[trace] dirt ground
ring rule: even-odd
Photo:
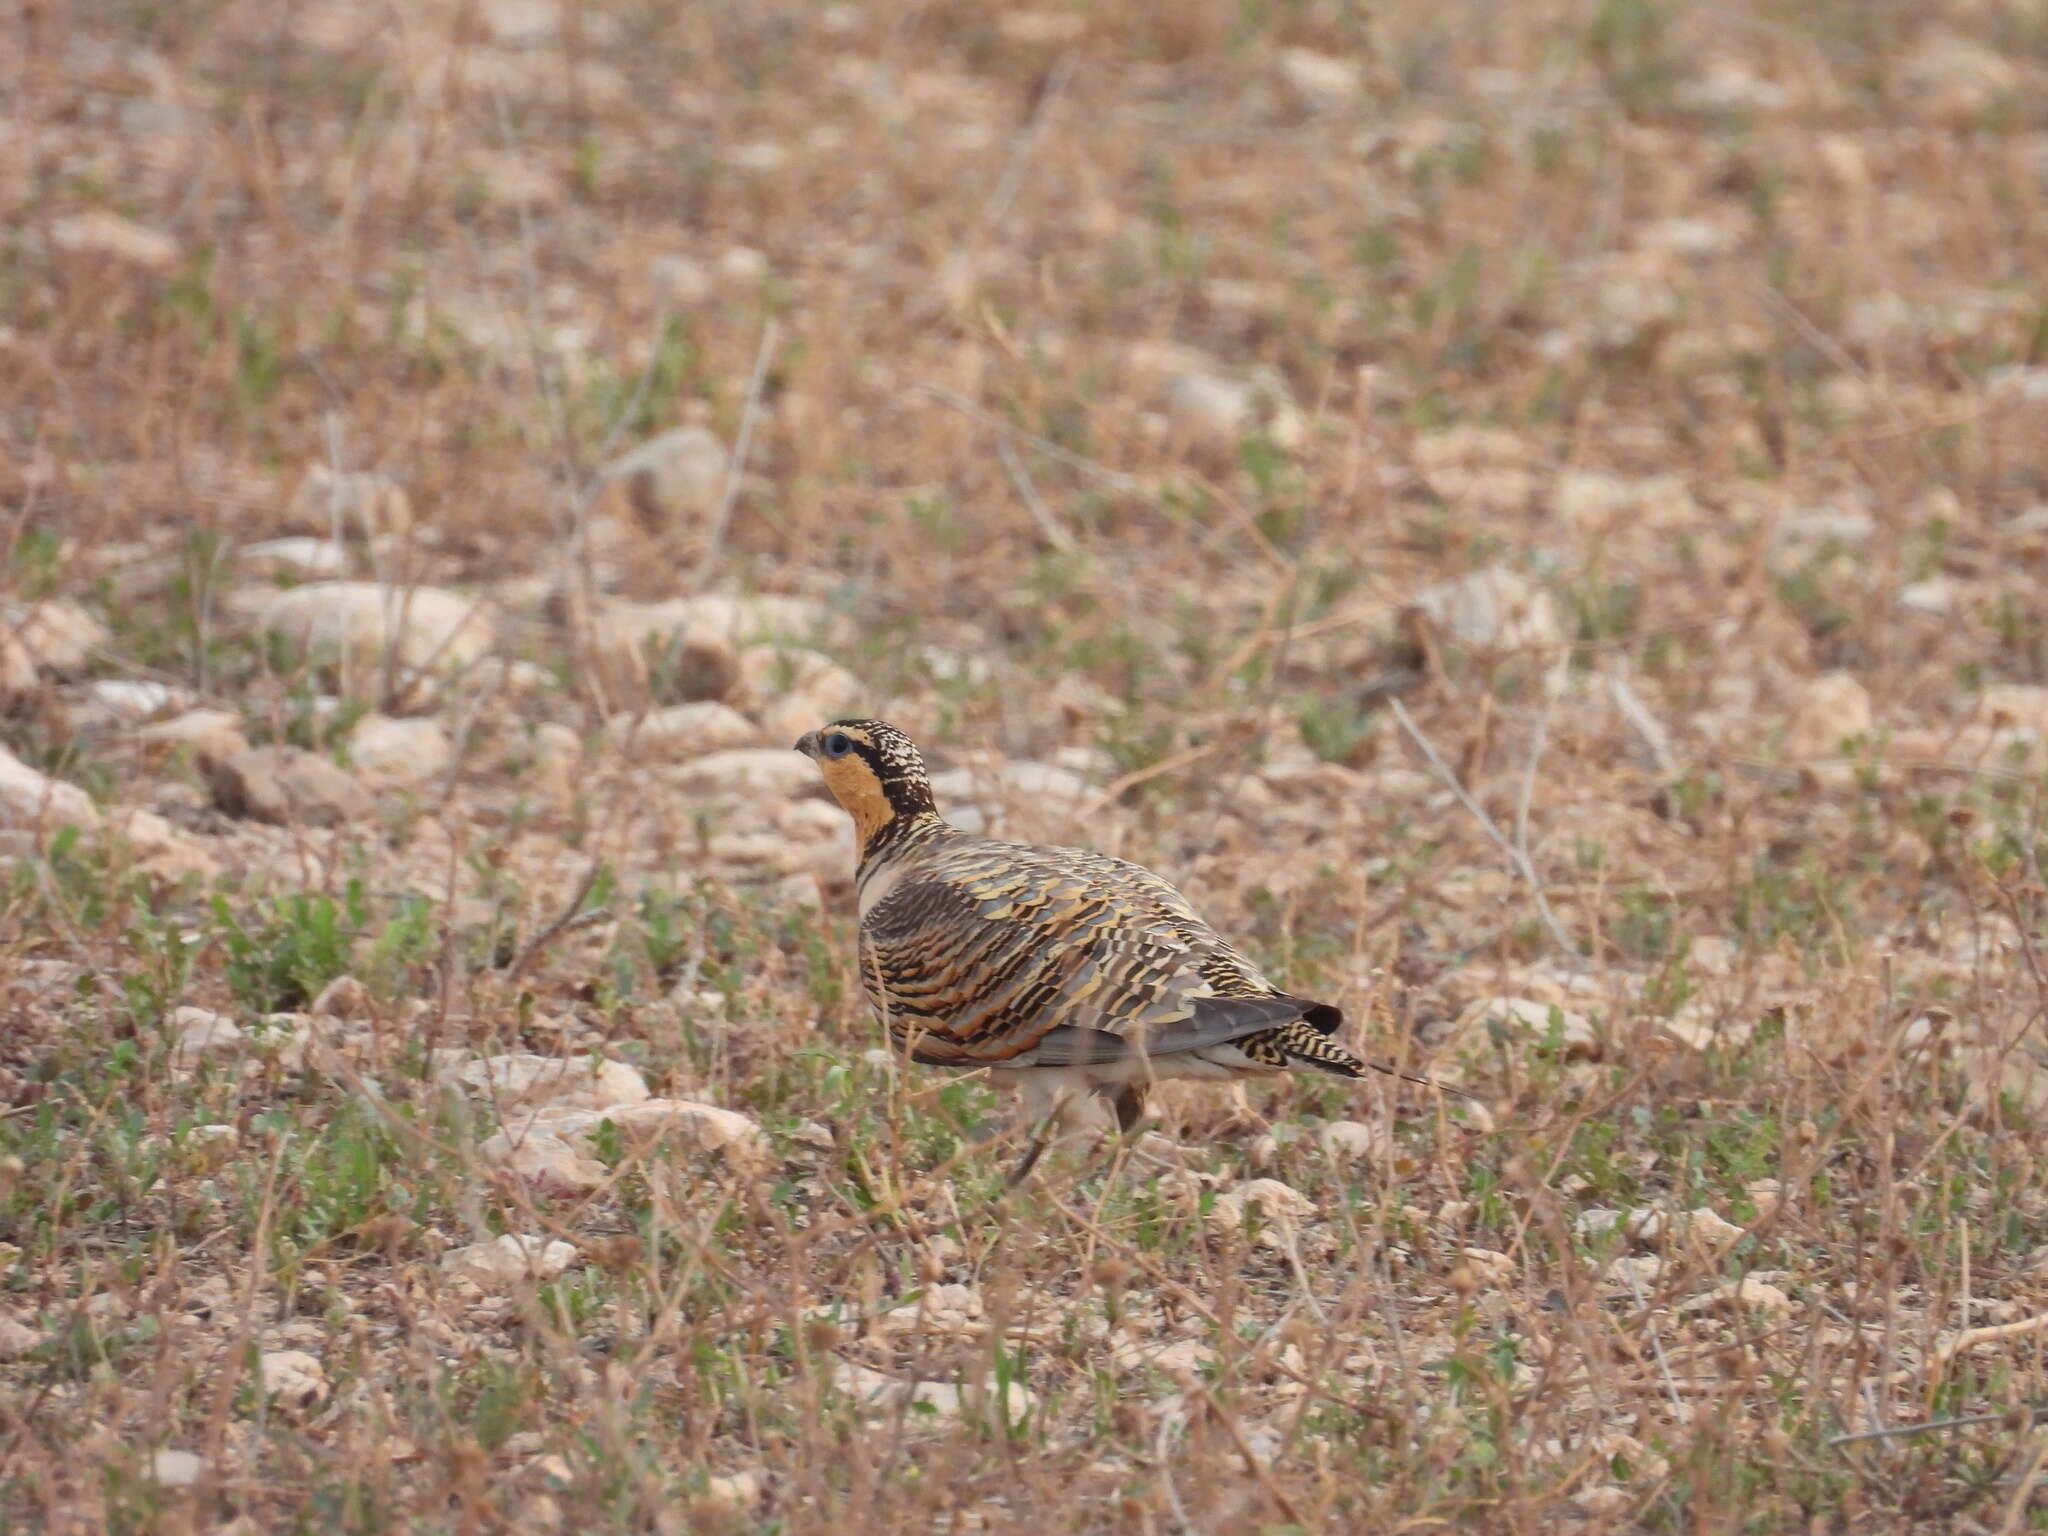
[[[0,1530],[82,1532],[2010,1532],[2048,1528],[2048,1171],[2048,879],[2048,11],[2039,0],[1089,4],[298,0],[0,6]],[[849,712],[909,729],[962,823],[1142,859],[1294,990],[1341,1005],[1353,1047],[1477,1095],[1324,1078],[1166,1092],[1148,1138],[1060,1152],[1012,1194],[1005,1096],[893,1060],[854,979],[851,830],[791,741]]]

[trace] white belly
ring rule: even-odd
[[[1073,1067],[1054,1068],[996,1063],[991,1068],[998,1076],[1027,1073],[1058,1074],[1079,1086],[1120,1086],[1127,1083],[1174,1080],[1225,1081],[1253,1075],[1272,1075],[1277,1069],[1246,1057],[1234,1044],[1222,1044],[1195,1051],[1176,1052],[1148,1058],[1140,1056]]]

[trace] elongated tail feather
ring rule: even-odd
[[[1478,1097],[1458,1088],[1381,1063],[1361,1059],[1331,1039],[1313,1023],[1302,1018],[1237,1042],[1240,1048],[1252,1059],[1277,1067],[1304,1065],[1335,1075],[1354,1079],[1363,1077],[1369,1070],[1468,1099]]]

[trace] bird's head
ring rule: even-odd
[[[886,826],[936,812],[925,762],[914,743],[899,730],[883,721],[845,718],[803,735],[794,748],[815,761],[832,796],[852,816],[863,852]]]

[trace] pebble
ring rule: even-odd
[[[1225,1232],[1242,1229],[1249,1212],[1255,1212],[1255,1223],[1261,1227],[1269,1225],[1290,1231],[1298,1221],[1316,1214],[1314,1202],[1287,1184],[1271,1178],[1258,1178],[1217,1194],[1208,1214],[1208,1221],[1215,1229]]]
[[[373,796],[351,775],[321,755],[290,746],[269,746],[244,749],[224,759],[207,759],[204,765],[217,807],[230,816],[279,825],[329,826],[369,820],[377,810]]]
[[[199,1456],[188,1451],[166,1448],[154,1453],[151,1463],[151,1474],[155,1483],[168,1488],[187,1488],[196,1485],[205,1471],[205,1464]]]
[[[0,1312],[0,1360],[13,1360],[23,1358],[41,1346],[45,1337],[43,1333],[22,1323],[18,1318]]]
[[[664,768],[663,777],[673,792],[686,798],[710,800],[749,796],[790,797],[816,789],[820,781],[817,765],[784,745],[778,747],[733,749],[715,752]]]
[[[290,524],[309,534],[327,536],[353,534],[368,538],[405,533],[413,527],[413,510],[406,490],[388,477],[372,472],[338,472],[323,462],[308,467],[285,513]]]
[[[188,1004],[172,1010],[168,1022],[173,1034],[173,1056],[182,1064],[189,1065],[202,1058],[236,1054],[243,1048],[247,1038],[245,1033],[229,1016]]]
[[[56,219],[51,228],[51,240],[58,250],[75,254],[105,255],[150,272],[163,273],[177,264],[181,250],[175,238],[104,209],[96,209]]]
[[[201,759],[224,760],[248,749],[248,744],[240,717],[227,710],[202,708],[187,711],[170,719],[143,726],[137,733],[139,741],[153,746],[186,747]]]
[[[651,532],[709,518],[721,505],[728,476],[728,453],[723,443],[707,428],[686,425],[660,434],[614,461],[604,472],[607,478],[622,485],[639,520]]]
[[[582,1194],[603,1186],[611,1174],[595,1157],[592,1136],[608,1122],[633,1150],[648,1151],[670,1138],[704,1153],[717,1154],[736,1167],[753,1168],[766,1160],[769,1142],[756,1121],[741,1112],[687,1100],[651,1099],[601,1110],[550,1105],[520,1119],[483,1141],[478,1152],[486,1163],[519,1175],[546,1193]]]
[[[348,738],[348,757],[353,768],[367,784],[403,788],[419,787],[445,773],[454,759],[454,746],[438,721],[431,718],[394,718],[377,713],[362,716]]]
[[[687,699],[723,697],[734,685],[738,672],[737,652],[742,645],[775,640],[801,644],[824,626],[822,609],[803,599],[777,596],[737,597],[711,594],[647,603],[611,598],[597,607],[588,624],[589,639],[601,664],[650,682],[649,659],[657,656],[672,685]]]
[[[326,581],[241,601],[240,606],[257,606],[257,627],[312,650],[329,649],[372,676],[380,675],[388,661],[406,670],[456,670],[481,658],[493,645],[497,615],[492,603],[441,588],[396,586],[373,582]]]
[[[1028,1416],[1037,1406],[1036,1394],[1014,1380],[1000,1397],[990,1388],[926,1381],[909,1382],[843,1359],[834,1366],[831,1383],[836,1391],[859,1399],[873,1407],[895,1413],[906,1402],[924,1407],[941,1418],[959,1418],[969,1414],[995,1422],[1005,1416],[1013,1425]]]
[[[51,830],[68,825],[95,832],[101,826],[101,813],[87,792],[77,786],[43,773],[0,747],[0,826]]]
[[[310,536],[289,536],[252,543],[241,547],[236,553],[237,571],[244,575],[287,577],[299,580],[339,577],[347,570],[348,559],[345,547],[329,539]]]
[[[1561,645],[1565,635],[1550,593],[1518,573],[1501,566],[1491,566],[1454,580],[1430,586],[1415,594],[1411,606],[1466,645],[1489,650],[1547,649]]]
[[[704,700],[662,707],[643,712],[622,712],[611,717],[605,730],[614,747],[636,756],[684,758],[738,748],[758,747],[763,744],[763,732],[751,719],[726,703]]]
[[[735,701],[758,721],[770,742],[785,749],[804,733],[831,721],[856,715],[868,694],[863,684],[847,670],[816,650],[767,644],[743,647],[736,657]]]
[[[1299,107],[1311,111],[1329,110],[1356,101],[1363,91],[1359,67],[1350,61],[1302,47],[1284,47],[1277,54],[1277,71],[1281,84]]]
[[[1461,1040],[1474,1030],[1499,1025],[1517,1042],[1541,1042],[1551,1038],[1553,1005],[1533,998],[1512,996],[1498,996],[1479,999],[1462,1011],[1451,1038]],[[1560,1023],[1562,1053],[1566,1059],[1599,1060],[1603,1049],[1598,1032],[1588,1017],[1570,1009],[1556,1009]]]
[[[1739,1281],[1727,1282],[1708,1293],[1695,1297],[1684,1303],[1680,1310],[1687,1312],[1744,1309],[1755,1310],[1778,1316],[1789,1315],[1794,1309],[1794,1303],[1784,1290],[1751,1274],[1743,1276]]]
[[[466,1279],[486,1290],[504,1289],[527,1277],[540,1282],[556,1278],[578,1261],[578,1250],[570,1243],[541,1236],[506,1233],[492,1240],[451,1250],[441,1258],[442,1271],[455,1278]]]
[[[259,1377],[266,1395],[276,1402],[302,1412],[318,1405],[328,1397],[329,1385],[322,1364],[315,1356],[301,1350],[283,1350],[263,1353],[259,1361]]]
[[[87,684],[72,717],[73,728],[138,724],[185,702],[187,695],[167,684],[151,680],[101,679]]]
[[[1809,680],[1803,690],[1785,730],[1782,747],[1786,760],[1804,762],[1841,756],[1847,741],[1868,736],[1873,725],[1872,704],[1867,690],[1853,675],[1837,670]]]
[[[1306,432],[1302,420],[1278,379],[1239,380],[1204,372],[1182,372],[1168,380],[1165,393],[1166,412],[1174,427],[1187,439],[1217,451],[1234,453],[1246,435],[1259,429],[1283,450],[1299,447]]]
[[[1391,1148],[1391,1139],[1386,1131],[1356,1121],[1340,1120],[1326,1123],[1317,1131],[1317,1139],[1326,1155],[1341,1161],[1384,1157]]]
[[[743,1470],[729,1475],[713,1475],[707,1478],[703,1497],[711,1504],[734,1514],[742,1514],[752,1511],[759,1504],[764,1482],[759,1473],[751,1470]]]
[[[603,1058],[593,1064],[589,1057],[556,1058],[527,1053],[511,1053],[471,1059],[452,1075],[459,1084],[488,1097],[502,1113],[511,1109],[544,1107],[607,1109],[646,1101],[651,1094],[639,1070],[627,1063]]]
[[[13,639],[25,648],[40,674],[71,674],[86,669],[97,651],[111,643],[111,631],[78,603],[65,599],[50,599],[22,608],[10,605],[5,610],[6,628]]]

